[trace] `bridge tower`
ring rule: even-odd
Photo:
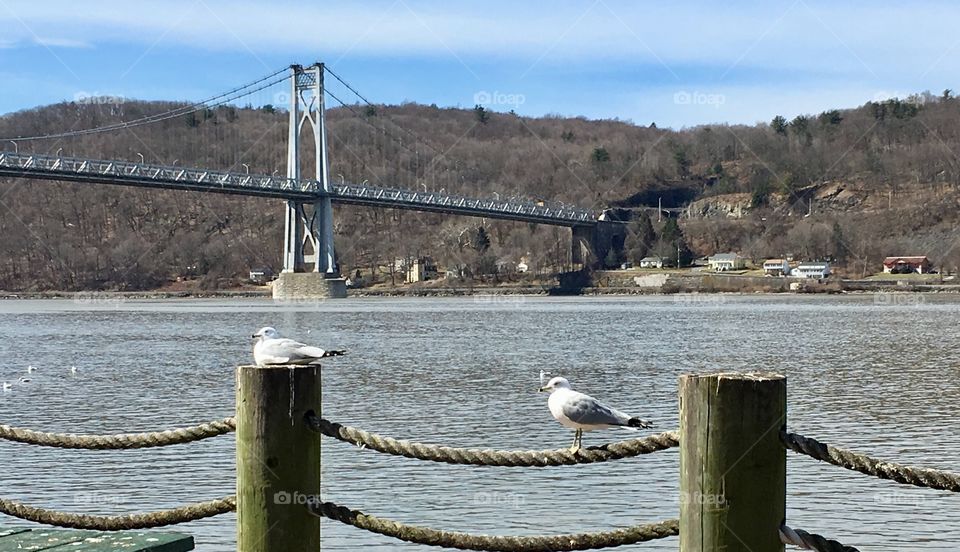
[[[335,256],[332,202],[328,194],[331,190],[329,181],[327,141],[325,125],[324,67],[321,62],[305,68],[299,65],[291,65],[287,169],[287,178],[299,180],[301,176],[300,136],[307,125],[313,136],[315,177],[324,193],[317,201],[288,200],[286,206],[283,269],[273,288],[273,298],[323,298],[342,297],[346,295],[344,281],[340,276]]]

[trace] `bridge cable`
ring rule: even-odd
[[[325,71],[335,78],[337,80],[369,106],[374,107],[376,106],[361,94],[352,86],[325,65],[324,66]],[[392,121],[391,121],[397,128],[406,133],[432,150],[435,154],[444,155],[441,151],[433,146],[426,140],[415,133],[407,129]]]
[[[162,121],[219,106],[254,93],[287,80],[286,74],[280,78],[274,78],[290,69],[285,68],[244,85],[201,101],[164,112],[135,119],[131,121],[114,123],[97,127],[44,135],[13,137],[0,138],[4,141],[27,141],[78,136],[129,128]],[[273,80],[256,88],[240,93],[240,92],[272,79]]]

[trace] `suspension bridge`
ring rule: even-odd
[[[283,246],[283,270],[274,288],[274,297],[343,297],[345,292],[336,257],[332,204],[337,203],[379,208],[401,209],[559,226],[571,228],[571,261],[575,264],[595,263],[604,258],[610,248],[622,244],[623,228],[596,210],[545,201],[472,197],[456,194],[374,186],[330,179],[327,141],[325,97],[330,93],[324,88],[324,76],[329,73],[367,102],[355,89],[321,63],[306,67],[296,65],[253,82],[196,104],[126,122],[54,134],[8,138],[16,150],[0,152],[0,177],[87,183],[240,195],[277,199],[287,202]],[[180,117],[214,105],[223,105],[283,81],[288,81],[290,102],[287,147],[287,170],[284,176],[244,173],[209,169],[130,162],[125,160],[88,158],[20,152],[19,142],[115,131]],[[302,177],[301,137],[305,126],[312,133],[314,148],[312,160],[315,171],[312,179]],[[331,95],[342,105],[352,111],[348,104]]]

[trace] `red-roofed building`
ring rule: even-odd
[[[906,257],[888,257],[884,259],[883,264],[884,268],[883,272],[898,274],[915,273],[922,274],[929,273],[932,267],[930,260],[925,256],[908,256]]]

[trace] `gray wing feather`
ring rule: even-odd
[[[607,406],[589,396],[584,395],[568,402],[563,405],[563,413],[566,417],[575,422],[586,425],[626,425],[630,417],[622,412]]]

